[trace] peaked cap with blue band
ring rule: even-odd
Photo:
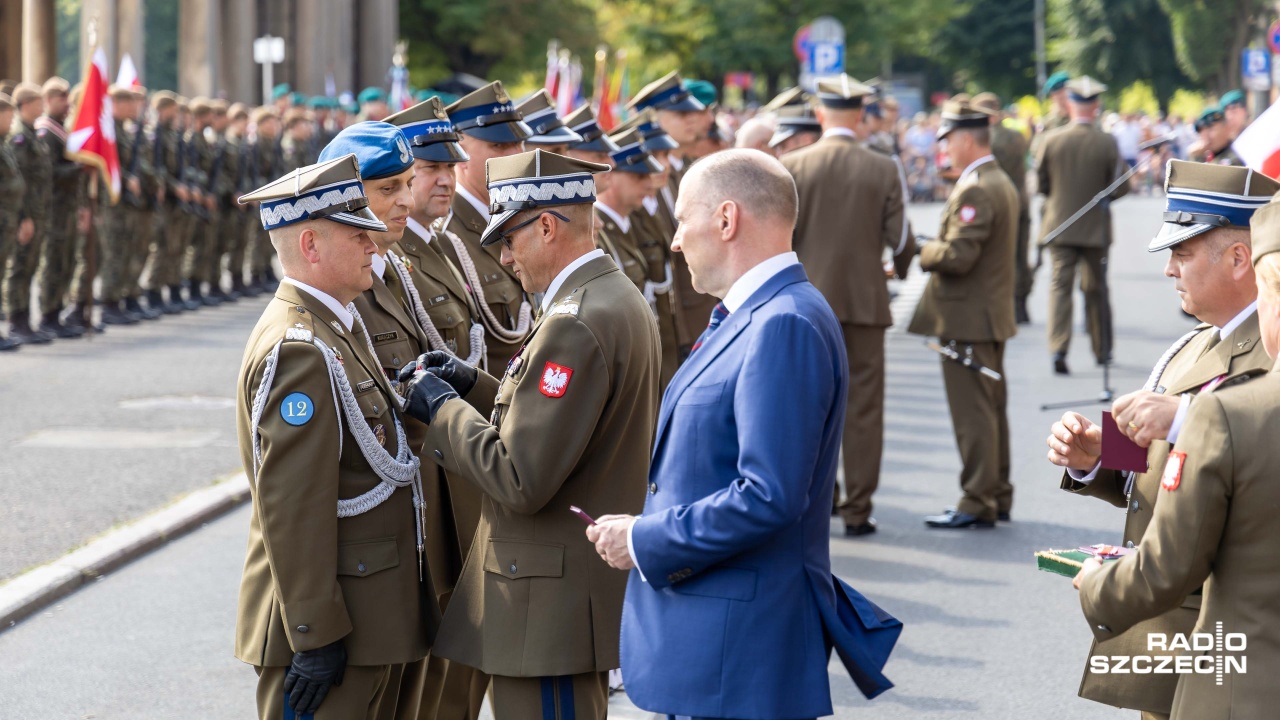
[[[522,115],[505,91],[500,81],[496,81],[465,96],[445,109],[456,131],[490,143],[512,143],[524,141],[533,134],[532,129],[524,122]]]
[[[582,142],[570,143],[571,149],[583,152],[613,153],[618,150],[617,145],[610,140],[598,123],[596,115],[589,104],[584,104],[564,118],[565,124],[582,137]]]
[[[366,121],[353,124],[344,129],[321,150],[318,160],[323,162],[353,153],[358,159],[361,178],[367,181],[398,175],[413,167],[413,159],[406,136],[396,125],[380,121]]]
[[[470,158],[458,142],[458,136],[439,97],[432,96],[413,106],[385,118],[385,122],[398,126],[406,137],[413,157],[424,161],[448,163],[466,162]]]
[[[678,143],[662,128],[657,119],[656,113],[651,109],[647,109],[634,115],[614,131],[614,136],[631,129],[635,129],[640,133],[645,151],[651,153],[667,150],[674,150],[679,147]]]
[[[610,166],[585,161],[537,149],[515,155],[488,159],[486,163],[487,186],[489,191],[491,219],[481,236],[481,246],[487,246],[499,241],[498,231],[517,213],[526,210],[573,204],[595,203],[596,191],[593,174],[610,171]]]
[[[854,79],[844,72],[835,77],[819,81],[816,86],[816,96],[822,106],[834,109],[857,109],[862,107],[865,98],[875,94],[875,89]]]
[[[1069,81],[1066,85],[1069,99],[1074,102],[1083,103],[1093,102],[1109,88],[1104,84],[1086,75]]]
[[[368,208],[368,201],[364,191],[357,157],[352,153],[331,160],[299,168],[271,183],[240,197],[238,203],[258,202],[264,229],[270,231],[307,220],[324,219],[368,230],[386,231],[386,227]]]
[[[811,98],[810,94],[800,87],[792,87],[781,92],[767,103],[760,108],[761,112],[774,112],[779,110],[784,107],[800,105],[807,105],[811,104]]]
[[[611,159],[615,164],[615,171],[641,174],[650,174],[662,172],[663,166],[647,152],[644,146],[642,136],[636,127],[609,136],[619,146],[619,150],[611,154]]]
[[[777,122],[775,130],[769,141],[768,146],[774,148],[799,133],[805,132],[822,133],[821,123],[816,119],[816,112],[808,103],[796,105],[785,105],[777,110]]]
[[[533,135],[525,140],[527,145],[538,146],[551,146],[571,144],[582,141],[582,136],[570,128],[566,124],[557,114],[554,101],[547,89],[540,89],[518,104],[516,109],[522,114],[524,122],[531,128]]]
[[[1163,225],[1148,247],[1150,252],[1160,251],[1219,227],[1249,228],[1254,212],[1266,205],[1280,189],[1280,184],[1264,175],[1245,167],[1219,165],[1171,159],[1168,165],[1165,184],[1166,206]]]
[[[650,108],[661,110],[681,112],[693,112],[702,111],[707,108],[683,86],[683,82],[678,72],[673,71],[662,78],[647,85],[639,91],[627,105],[627,109],[638,111]]]

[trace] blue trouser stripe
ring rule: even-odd
[[[561,676],[559,679],[561,707],[561,716],[560,720],[575,720],[573,681],[572,676]]]
[[[542,702],[543,720],[557,720],[556,716],[555,697],[553,678],[544,676],[541,680]]]

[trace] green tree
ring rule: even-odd
[[[1049,57],[1074,74],[1088,74],[1112,86],[1114,92],[1142,79],[1150,83],[1158,100],[1164,105],[1177,88],[1194,84],[1174,61],[1174,34],[1161,0],[1048,0]]]
[[[1171,21],[1172,36],[1178,65],[1187,76],[1201,83],[1214,93],[1220,94],[1239,85],[1241,52],[1259,32],[1264,18],[1272,14],[1274,4],[1265,0],[1236,0],[1213,2],[1202,0],[1159,0]]]
[[[83,71],[80,58],[80,19],[82,0],[57,0],[56,8],[57,74],[73,85],[79,82]]]
[[[177,90],[178,86],[177,72],[179,4],[170,0],[146,0],[144,17],[146,41],[145,50],[145,62],[141,70],[143,74],[142,81],[149,89],[164,89]]]
[[[965,13],[942,28],[936,40],[938,55],[947,67],[952,68],[950,81],[953,89],[970,89],[989,90],[1005,98],[1035,94],[1037,90],[1035,74],[1034,0],[973,0]]]

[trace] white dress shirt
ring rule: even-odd
[[[490,220],[490,215],[488,203],[483,202],[470,193],[459,183],[456,187],[457,194],[469,203],[480,215],[486,223]]]
[[[832,127],[823,131],[822,138],[841,136],[857,139],[857,137],[853,130],[845,127]]]
[[[349,332],[353,329],[354,317],[346,308],[330,295],[295,279],[285,276],[280,280],[302,290],[322,302],[342,323]]]
[[[980,166],[988,162],[994,162],[995,158],[992,154],[988,154],[973,161],[970,165],[966,167],[957,180],[957,184],[962,182]]]
[[[410,216],[407,220],[407,227],[427,243],[430,244],[434,237],[434,232],[427,228]]]
[[[541,307],[544,313],[552,303],[553,299],[561,286],[574,271],[592,260],[601,257],[605,257],[604,251],[597,248],[581,256],[562,269],[552,281],[543,295]]]
[[[594,203],[595,208],[601,211],[615,222],[624,234],[629,233],[630,227],[630,222],[629,217],[624,217],[607,205],[600,201]]]
[[[721,302],[730,313],[735,312],[756,292],[777,274],[794,265],[800,265],[796,252],[786,252],[766,259],[742,275],[731,287]],[[647,582],[643,572],[640,568],[632,545],[632,534],[634,523],[627,530],[627,545],[629,554],[641,577],[642,581]]]
[[[372,273],[379,279],[384,279],[387,262],[384,255],[375,252],[372,259]]]
[[[648,215],[653,216],[657,214],[659,208],[657,196],[653,195],[654,196],[645,196],[642,201],[643,206]]]

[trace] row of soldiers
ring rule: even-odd
[[[87,166],[66,155],[69,116],[81,90],[54,76],[40,86],[28,83],[0,85],[0,129],[7,134],[0,146],[0,275],[9,336],[0,335],[0,350],[82,336],[94,322],[93,306],[101,305],[99,332],[107,325],[126,325],[260,294],[277,285],[269,241],[248,207],[236,203],[237,198],[266,180],[315,161],[321,148],[340,130],[345,118],[325,107],[314,110],[286,103],[256,108],[219,99],[185,98],[163,89],[149,94],[139,86],[110,86],[109,95],[121,180],[118,200]]]

